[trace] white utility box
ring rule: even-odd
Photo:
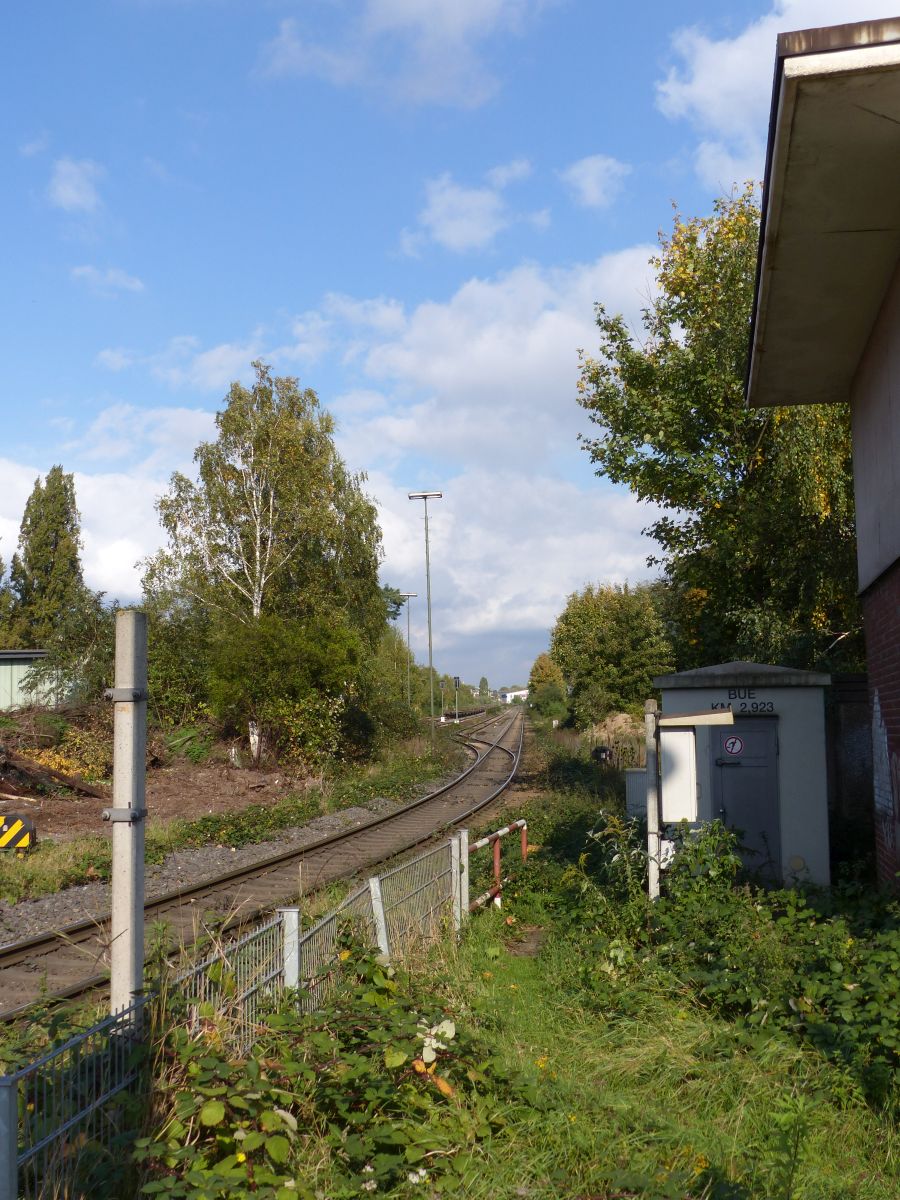
[[[830,675],[746,662],[732,662],[655,678],[653,683],[662,693],[661,716],[730,710],[734,724],[660,730],[662,822],[719,820],[740,832],[746,865],[774,883],[808,880],[825,886],[830,882],[824,688],[830,684]]]

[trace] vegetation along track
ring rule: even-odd
[[[472,814],[486,806],[507,787],[518,770],[524,724],[521,710],[496,716],[466,730],[463,741],[475,760],[452,782],[401,808],[313,843],[152,899],[144,908],[149,942],[151,924],[164,923],[173,946],[189,946],[212,923],[221,932],[244,924],[282,904],[295,901],[301,889],[307,893],[335,879],[345,877],[416,845],[444,829],[462,823]],[[11,1018],[38,999],[76,997],[103,984],[107,977],[108,923],[86,921],[0,948],[0,1018]]]

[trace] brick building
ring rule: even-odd
[[[815,403],[848,403],[851,409],[858,544],[858,571],[866,640],[872,715],[876,849],[880,879],[897,887],[900,868],[900,18],[784,33],[778,39],[763,200],[763,219],[747,388],[748,404],[759,407]]]

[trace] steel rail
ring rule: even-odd
[[[515,727],[518,714],[514,714],[492,741],[486,737],[465,737],[475,760],[454,779],[422,797],[361,824],[245,866],[154,897],[145,904],[145,921],[179,917],[189,908],[194,932],[180,929],[180,945],[190,945],[197,937],[198,900],[210,900],[240,888],[240,884],[258,884],[256,901],[227,920],[216,932],[223,933],[244,925],[271,910],[300,889],[296,875],[291,886],[284,876],[286,869],[307,859],[320,862],[313,888],[421,844],[441,830],[459,824],[497,798],[511,783],[520,762],[525,722],[519,720],[519,734],[515,750],[500,744]],[[11,1007],[0,998],[0,1018],[5,1021],[21,1013],[39,998],[61,999],[74,997],[103,985],[109,974],[94,972],[64,986],[46,989],[46,964],[55,955],[63,957],[67,951],[89,953],[87,945],[93,941],[98,948],[92,966],[102,957],[107,920],[90,919],[0,947],[0,994],[2,998],[5,973],[19,994]],[[488,760],[497,751],[512,762],[496,786],[467,807],[450,813],[444,811],[448,796],[481,768],[488,769]],[[401,845],[381,833],[425,812],[428,805],[438,805],[440,819],[433,818],[404,835]],[[362,847],[361,855],[352,851],[347,869],[334,870],[330,852],[355,845]],[[492,717],[470,732],[474,734],[505,721],[506,713]],[[34,978],[35,987],[23,987],[22,971]],[[35,993],[21,1001],[22,991]]]

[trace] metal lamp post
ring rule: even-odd
[[[406,600],[407,614],[407,692],[408,704],[411,708],[411,654],[410,613],[411,607],[408,600],[417,597],[418,593],[400,593],[401,597]]]
[[[431,598],[429,537],[428,512],[428,499],[442,499],[442,493],[437,491],[408,493],[408,499],[413,500],[423,499],[425,519],[426,582],[427,615],[428,637],[431,737],[434,742],[434,685]]]

